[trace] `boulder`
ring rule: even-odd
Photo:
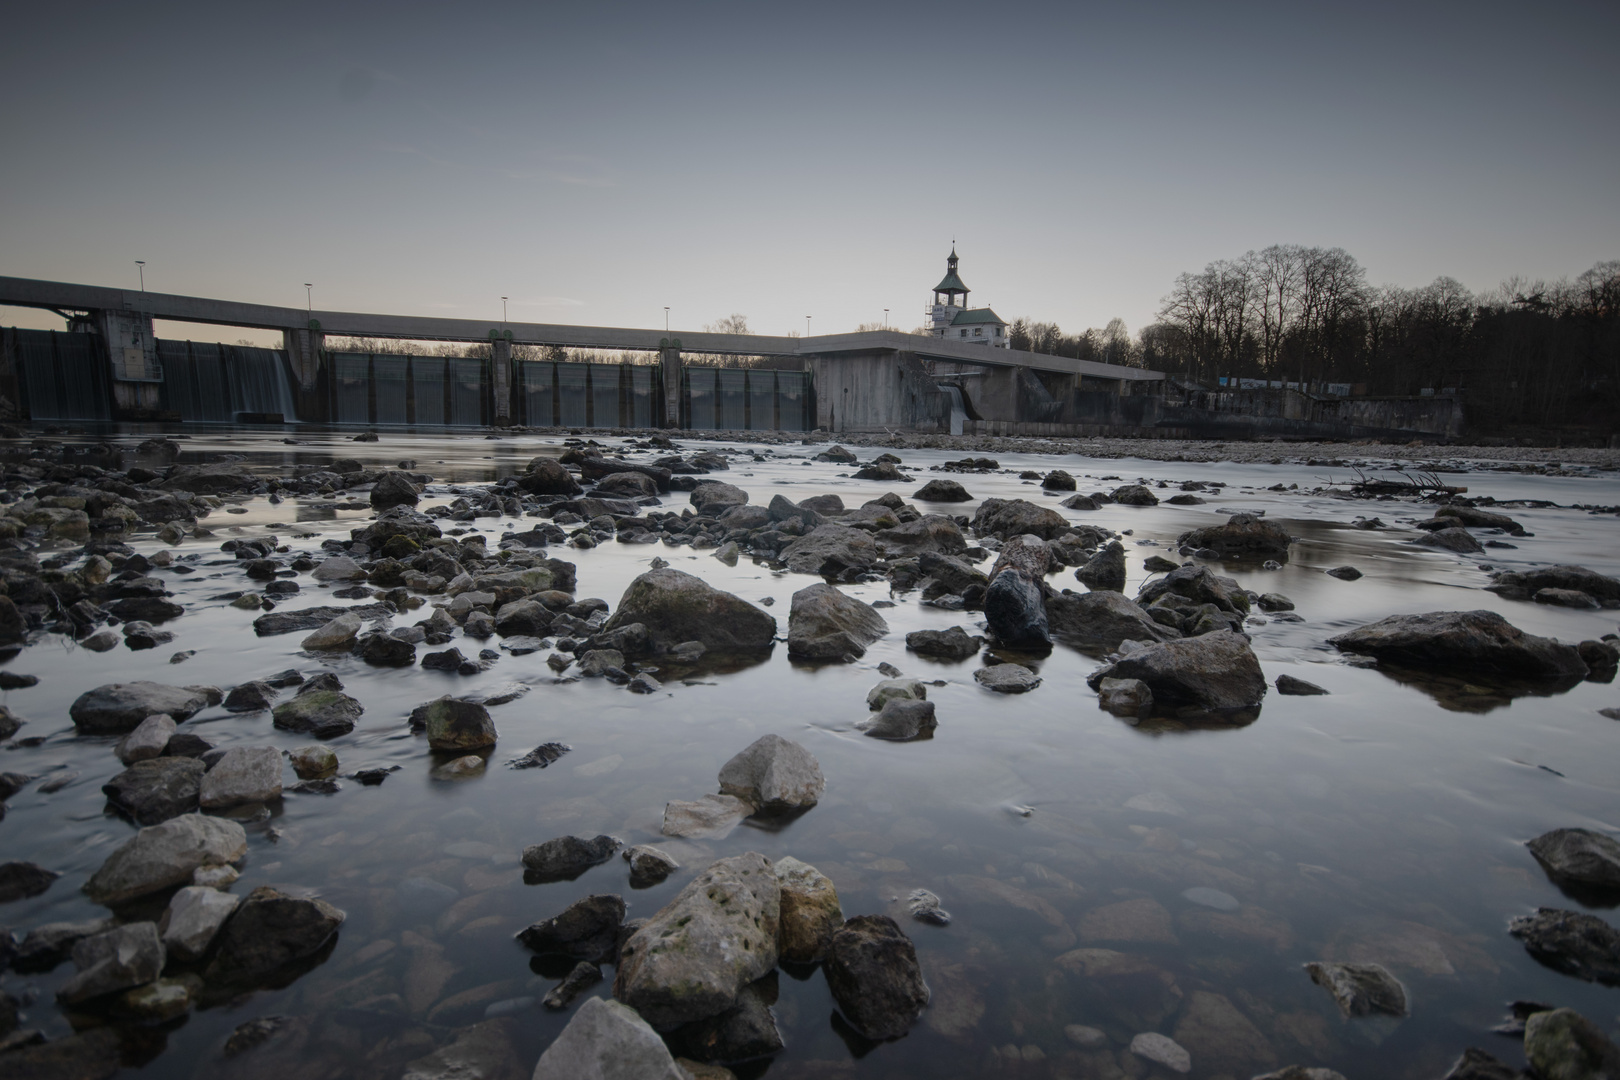
[[[364,709],[358,700],[340,691],[323,689],[306,685],[300,693],[272,710],[273,725],[279,729],[312,735],[318,738],[330,738],[347,734],[353,730]]]
[[[1118,504],[1132,506],[1157,506],[1159,501],[1147,487],[1139,485],[1125,485],[1115,489],[1110,494],[1110,498]]]
[[[239,861],[246,853],[246,833],[238,823],[193,812],[144,828],[111,853],[82,888],[95,903],[115,905],[189,882],[198,867],[225,865]]]
[[[81,734],[119,734],[132,731],[149,716],[164,714],[177,721],[186,720],[202,709],[221,700],[212,688],[172,686],[153,682],[138,681],[100,686],[81,695],[70,708],[70,717]]]
[[[1275,686],[1279,694],[1287,696],[1320,696],[1329,694],[1327,690],[1317,685],[1287,674],[1280,674],[1275,681]]]
[[[1484,548],[1465,528],[1453,527],[1427,533],[1411,542],[1415,545],[1462,553],[1476,553],[1483,552]]]
[[[688,497],[697,514],[714,516],[728,507],[748,504],[749,498],[748,493],[739,487],[718,481],[701,481]]]
[[[352,613],[345,613],[332,619],[304,638],[300,645],[303,649],[312,651],[329,650],[347,650],[352,647],[361,629],[362,621],[359,615]]]
[[[598,835],[589,840],[574,836],[564,836],[524,848],[521,860],[529,875],[543,882],[571,880],[593,867],[611,859],[621,846],[619,839],[606,835]]]
[[[789,617],[788,650],[790,658],[815,660],[840,660],[847,656],[861,657],[867,646],[888,632],[887,624],[875,609],[826,583],[819,583],[796,592],[792,598]]]
[[[1050,635],[1059,641],[1086,652],[1105,653],[1117,649],[1123,641],[1163,642],[1180,638],[1179,631],[1156,622],[1143,607],[1115,591],[1095,591],[1083,594],[1066,593],[1052,596],[1045,601]]]
[[[446,695],[428,704],[421,715],[430,747],[438,752],[462,752],[494,746],[497,740],[496,728],[485,706],[478,702],[456,698]]]
[[[937,726],[935,704],[929,701],[892,698],[886,701],[876,715],[856,725],[866,736],[895,741],[907,741],[931,736]]]
[[[1024,693],[1032,690],[1040,685],[1042,679],[1030,669],[1017,664],[1003,663],[979,669],[974,673],[975,681],[985,689],[1001,693]]]
[[[496,1017],[457,1031],[453,1043],[407,1064],[399,1080],[522,1080],[529,1071],[521,1060],[517,1046],[519,1038],[517,1021],[510,1017]]]
[[[183,757],[159,757],[136,762],[103,785],[102,790],[113,807],[143,826],[156,824],[198,809],[200,788],[206,767],[200,760]]]
[[[165,714],[157,714],[146,718],[117,744],[116,753],[120,760],[127,765],[140,761],[161,756],[178,727],[172,717]]]
[[[929,481],[912,496],[915,500],[927,502],[962,502],[969,501],[973,498],[958,481],[943,479],[935,479]]]
[[[853,917],[832,935],[824,967],[829,988],[847,1023],[864,1036],[875,1041],[903,1037],[930,1001],[930,994],[917,961],[915,947],[892,919],[881,914]]]
[[[324,582],[336,581],[342,582],[366,580],[368,572],[349,556],[332,556],[319,563],[310,574],[314,580]]]
[[[234,686],[224,699],[224,707],[230,712],[247,712],[262,711],[270,708],[276,695],[276,691],[266,683],[259,681],[252,681]]]
[[[1608,889],[1620,889],[1620,842],[1603,834],[1580,828],[1561,828],[1538,836],[1526,845],[1554,881]]]
[[[606,475],[596,482],[594,492],[599,495],[635,500],[643,498],[655,498],[659,492],[658,485],[653,478],[642,473],[626,471]]]
[[[797,963],[815,963],[825,958],[833,935],[844,923],[839,897],[832,881],[814,867],[790,856],[777,861],[774,868],[780,887],[780,914],[779,955],[782,960]]]
[[[609,962],[613,960],[626,909],[623,899],[617,895],[601,894],[586,897],[573,903],[557,916],[531,925],[517,935],[517,939],[528,948],[540,954],[567,956],[576,960],[597,963]]]
[[[1007,500],[991,498],[981,503],[972,520],[971,528],[978,537],[994,537],[1002,540],[1028,533],[1048,541],[1055,540],[1070,528],[1067,520],[1052,510],[1021,499]]]
[[[632,581],[612,615],[603,626],[604,635],[638,623],[646,627],[646,647],[653,655],[663,655],[684,642],[699,641],[709,653],[756,653],[771,648],[777,628],[775,619],[757,607],[729,593],[718,590],[694,576],[667,567],[650,571]]]
[[[1250,610],[1248,596],[1234,579],[1218,576],[1205,567],[1185,564],[1170,572],[1164,577],[1145,584],[1138,593],[1137,603],[1145,608],[1169,596],[1179,597],[1195,605],[1210,604],[1221,611],[1242,615]]]
[[[945,631],[929,630],[914,631],[906,635],[906,645],[908,649],[923,655],[955,660],[962,660],[976,655],[984,640],[976,635],[970,635],[960,626],[954,626]]]
[[[677,1065],[664,1041],[636,1010],[614,1001],[591,997],[582,1004],[565,1028],[543,1052],[532,1074],[532,1080],[689,1080],[687,1073]]]
[[[661,882],[681,867],[678,861],[661,849],[651,845],[636,845],[625,850],[623,856],[629,867],[630,881],[633,888],[644,888]]]
[[[582,490],[571,472],[556,459],[547,457],[536,457],[530,461],[527,472],[516,478],[519,488],[532,495],[576,495]]]
[[[588,453],[579,460],[582,475],[586,480],[599,481],[611,475],[624,472],[639,473],[652,479],[660,492],[667,492],[671,489],[672,471],[660,465],[639,463],[622,459],[601,456],[593,451]]]
[[[1017,569],[1038,582],[1053,568],[1054,556],[1051,545],[1046,541],[1031,534],[1024,534],[1011,538],[1003,545],[988,577],[993,580],[1007,569]]]
[[[165,960],[165,950],[154,922],[133,922],[80,940],[73,946],[72,957],[78,973],[56,991],[56,998],[65,1004],[73,1005],[119,991],[153,982],[161,975]]]
[[[1609,1080],[1620,1075],[1620,1051],[1600,1027],[1572,1009],[1561,1008],[1533,1014],[1526,1020],[1524,1040],[1526,1058],[1537,1076],[1543,1080]]]
[[[964,552],[968,546],[959,526],[951,518],[941,515],[928,514],[877,532],[875,538],[881,552],[887,557],[894,558],[921,554],[923,551],[952,555]]]
[[[1284,527],[1252,514],[1239,513],[1231,516],[1225,524],[1190,531],[1178,537],[1177,545],[1215,551],[1222,559],[1249,559],[1272,558],[1285,561],[1292,538]]]
[[[1597,916],[1542,907],[1533,915],[1517,917],[1510,922],[1509,932],[1524,942],[1527,951],[1540,962],[1567,975],[1612,986],[1620,986],[1620,932]]]
[[[1255,1069],[1275,1066],[1277,1055],[1271,1043],[1225,995],[1206,990],[1192,991],[1173,1029],[1174,1040],[1188,1051],[1204,1075],[1252,1075]]]
[[[1555,589],[1577,591],[1591,596],[1605,607],[1620,607],[1620,578],[1606,576],[1577,565],[1560,565],[1523,571],[1503,571],[1493,574],[1493,583],[1484,588],[1508,599],[1529,600],[1542,589]]]
[[[1150,714],[1153,706],[1153,696],[1149,686],[1137,679],[1103,678],[1098,688],[1100,707],[1114,715],[1123,716],[1144,717]]]
[[[766,734],[729,760],[719,771],[720,792],[749,802],[759,813],[778,814],[807,809],[814,806],[825,788],[825,781],[817,759],[804,746],[774,734]]]
[[[409,474],[399,470],[390,470],[383,473],[375,483],[369,497],[370,504],[374,510],[387,510],[399,506],[413,507],[419,502],[421,490]]]
[[[538,637],[545,635],[555,620],[555,614],[536,600],[524,598],[502,604],[495,614],[495,631],[503,637],[519,636]]]
[[[168,954],[186,963],[195,962],[203,958],[221,927],[237,906],[239,899],[236,895],[206,886],[194,885],[179,889],[171,899],[159,926],[163,944]]]
[[[281,796],[282,757],[279,750],[270,746],[256,747],[234,747],[227,750],[203,776],[199,793],[199,805],[205,809],[220,809],[246,804],[263,802]]]
[[[740,990],[777,966],[781,890],[772,862],[755,852],[716,861],[684,888],[670,903],[654,915],[623,944],[613,994],[655,1025],[667,1027],[711,1017],[733,1006]]]
[[[694,839],[723,837],[730,834],[742,820],[753,814],[752,805],[732,796],[709,794],[691,802],[673,801],[666,804],[661,829],[662,835]]]
[[[260,886],[244,897],[218,934],[218,949],[204,974],[208,982],[228,985],[260,982],[288,965],[318,953],[336,933],[346,917],[344,912],[319,899],[291,897],[269,886]]]
[[[984,608],[990,634],[998,643],[1007,646],[1040,649],[1050,645],[1049,629],[1042,589],[1038,581],[1022,571],[1011,569],[1003,572],[992,581],[984,596]]]
[[[1124,549],[1118,541],[1111,541],[1074,572],[1076,579],[1093,591],[1123,592],[1127,581],[1127,569]]]
[[[1246,637],[1230,631],[1221,631],[1194,638],[1164,642],[1140,649],[1089,676],[1087,681],[1095,690],[1104,678],[1138,679],[1148,686],[1157,705],[1220,712],[1249,709],[1259,705],[1266,691],[1266,680]]]
[[[1480,610],[1392,616],[1329,639],[1329,643],[1342,651],[1373,656],[1382,662],[1422,669],[1470,669],[1502,675],[1538,678],[1585,677],[1588,667],[1574,647],[1520,631],[1495,612]]]
[[[411,642],[382,631],[372,631],[358,641],[356,650],[363,661],[376,666],[405,667],[414,664],[416,657],[415,645]]]
[[[881,681],[869,691],[866,700],[868,709],[874,711],[882,708],[887,701],[892,699],[911,700],[926,700],[926,687],[921,681],[907,678],[890,678]]]
[[[840,524],[826,523],[815,527],[811,532],[793,541],[781,550],[778,558],[793,572],[815,574],[830,577],[839,577],[850,571],[860,572],[871,568],[880,556],[876,541],[865,531]]]
[[[1386,968],[1376,964],[1315,962],[1304,965],[1312,980],[1330,993],[1346,1018],[1352,1018],[1376,1014],[1403,1017],[1407,1015],[1407,998],[1403,987]]]

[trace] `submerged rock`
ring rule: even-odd
[[[1247,639],[1230,631],[1222,631],[1184,640],[1165,642],[1140,649],[1089,676],[1087,681],[1095,690],[1104,678],[1138,679],[1149,687],[1157,704],[1214,711],[1244,710],[1259,705],[1266,691],[1266,681]]]
[[[861,657],[867,646],[888,632],[888,625],[873,608],[825,583],[818,583],[794,593],[790,609],[788,643],[789,655],[796,658],[818,660],[840,660],[847,656]]]
[[[848,1024],[869,1039],[882,1040],[904,1037],[929,1002],[930,994],[917,961],[914,945],[888,915],[865,915],[849,919],[832,937],[825,963],[826,979],[838,1006]]]
[[[239,861],[246,854],[246,833],[235,821],[189,813],[143,829],[113,852],[82,888],[97,903],[114,905],[189,882],[195,870],[203,866],[223,865]]]
[[[103,785],[102,790],[111,805],[141,825],[153,825],[198,809],[200,788],[205,769],[202,761],[181,757],[161,757],[138,761]]]
[[[269,886],[260,886],[243,899],[220,931],[218,949],[204,974],[211,983],[238,984],[255,982],[273,975],[286,966],[315,954],[336,934],[346,914],[323,900],[291,897]]]
[[[35,896],[45,892],[60,874],[31,862],[13,861],[0,864],[0,903],[10,902]]]
[[[496,1017],[459,1030],[453,1043],[408,1064],[398,1080],[520,1080],[528,1071],[517,1050],[518,1026],[513,1018]]]
[[[726,762],[719,772],[720,793],[749,801],[761,814],[781,813],[814,807],[825,787],[825,781],[817,759],[803,746],[774,734],[766,734]]]
[[[592,997],[583,1004],[563,1030],[544,1051],[534,1069],[531,1080],[688,1080],[687,1075],[675,1062],[663,1040],[635,1010],[616,1001]]]
[[[1523,632],[1495,612],[1480,610],[1393,616],[1328,639],[1340,651],[1374,656],[1381,661],[1416,668],[1477,669],[1502,675],[1546,678],[1586,676],[1588,668],[1574,647]]]
[[[731,796],[710,794],[691,802],[673,801],[666,804],[661,829],[664,836],[696,839],[705,838],[719,838],[730,834],[741,821],[753,814],[753,805]]]
[[[516,936],[520,942],[537,953],[562,955],[591,963],[612,962],[626,908],[622,897],[610,894],[587,896],[572,904],[557,916],[531,925]]]
[[[716,1015],[734,1004],[739,991],[777,966],[781,889],[771,862],[755,852],[716,861],[624,943],[612,993],[654,1024],[672,1026]]]
[[[571,880],[590,868],[610,860],[622,845],[619,839],[606,835],[599,835],[589,840],[574,836],[564,836],[524,848],[521,861],[528,872],[543,881]]]
[[[952,920],[950,913],[942,908],[939,897],[927,889],[915,889],[908,894],[906,899],[907,911],[911,918],[931,925],[944,926],[949,925]]]
[[[1326,962],[1314,962],[1304,965],[1312,980],[1330,993],[1345,1016],[1349,1018],[1378,1014],[1400,1017],[1407,1015],[1407,1001],[1404,988],[1382,965]]]
[[[1509,932],[1524,942],[1527,951],[1540,962],[1565,974],[1591,982],[1620,986],[1620,932],[1597,916],[1542,907],[1533,915],[1517,917],[1510,923]]]
[[[1134,1035],[1129,1047],[1131,1053],[1142,1059],[1164,1067],[1175,1073],[1185,1074],[1191,1071],[1192,1059],[1188,1051],[1168,1036],[1153,1032],[1145,1032]]]
[[[76,1004],[111,993],[152,982],[160,976],[165,962],[165,951],[155,923],[149,922],[134,922],[79,940],[73,947],[71,956],[79,972],[56,992],[57,1000],[67,1004]]]
[[[1240,513],[1231,516],[1225,524],[1195,530],[1182,534],[1177,541],[1178,546],[1212,550],[1222,558],[1279,558],[1285,560],[1292,539],[1285,528],[1252,514]]]
[[[179,687],[151,682],[139,681],[100,686],[81,695],[70,708],[69,713],[77,729],[84,734],[118,734],[132,731],[151,715],[164,714],[177,721],[188,719],[204,708],[221,700],[218,691],[210,687]]]

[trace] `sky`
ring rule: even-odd
[[[1277,242],[1344,247],[1362,262],[1372,284],[1422,285],[1444,274],[1482,291],[1513,275],[1556,280],[1620,255],[1620,5],[1459,3],[819,4],[103,4],[10,5],[0,26],[0,274],[134,288],[141,258],[148,289],[302,307],[311,281],[315,308],[499,319],[503,294],[513,321],[656,327],[692,330],[736,312],[762,333],[843,332],[870,321],[917,327],[954,241],[973,303],[1078,331],[1122,317],[1133,332],[1152,321],[1176,274]],[[50,314],[0,309],[3,324],[62,328]]]

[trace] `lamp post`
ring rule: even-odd
[[[810,336],[811,316],[807,314],[806,317],[806,330],[805,337],[807,338]]]
[[[664,310],[666,318],[666,336],[669,331],[669,318],[670,306],[664,306]]]
[[[888,318],[890,309],[886,308],[882,310],[884,310],[885,319],[884,320],[884,325],[885,331],[888,327]]]
[[[144,292],[144,270],[145,260],[135,260],[140,277],[140,288],[143,294]]]
[[[307,317],[309,321],[313,322],[312,311],[312,283],[304,283],[306,291]]]
[[[507,308],[508,296],[502,296],[501,298],[503,305],[503,329],[505,329],[507,322]]]

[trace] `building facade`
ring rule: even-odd
[[[971,308],[967,307],[969,290],[958,274],[958,257],[953,248],[947,262],[947,274],[933,290],[934,298],[928,313],[933,336],[1001,348],[1010,348],[1007,332],[1008,324],[989,308]]]

